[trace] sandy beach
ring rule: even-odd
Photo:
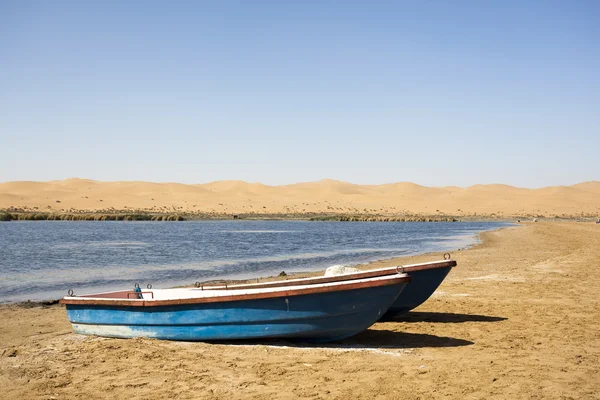
[[[0,1],[0,300],[0,400],[324,399],[405,399],[600,399],[600,73],[600,1],[414,2],[210,1],[163,2],[101,1]],[[350,281],[338,276],[312,287],[262,283],[339,273],[343,266],[366,270],[389,267],[389,275]],[[402,265],[443,261],[449,251],[457,264],[425,303],[420,278],[431,294],[433,275],[447,273],[453,261],[412,269],[412,277],[396,275]],[[348,338],[327,344],[263,339],[267,337]],[[131,313],[84,307],[115,303],[144,311]],[[230,338],[215,343],[160,340],[148,338]],[[121,339],[75,334],[67,315],[67,305],[77,332],[140,338]],[[232,285],[250,282],[264,287],[232,292]],[[259,341],[233,341],[233,337],[264,337]]]
[[[26,399],[180,398],[187,399],[252,398],[371,399],[481,398],[600,399],[600,299],[597,294],[600,280],[596,272],[600,259],[600,227],[592,223],[533,223],[482,234],[483,243],[468,250],[455,252],[453,256],[459,263],[432,298],[413,312],[392,322],[378,323],[365,332],[343,342],[314,347],[279,341],[260,343],[226,344],[182,343],[143,339],[125,340],[79,336],[72,333],[63,306],[43,306],[3,305],[0,311],[0,399]],[[440,253],[373,263],[366,268],[437,259]]]

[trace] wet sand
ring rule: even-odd
[[[144,339],[125,340],[88,337],[73,334],[62,306],[0,306],[0,399],[46,399],[161,398],[204,399],[235,398],[388,399],[471,398],[600,399],[600,304],[598,267],[600,263],[600,226],[588,223],[534,223],[482,234],[483,244],[452,255],[459,262],[435,295],[415,311],[392,322],[378,323],[365,332],[349,340],[317,347],[295,345],[283,341],[236,344],[181,343]],[[440,253],[373,263],[370,267],[423,261],[441,258]]]

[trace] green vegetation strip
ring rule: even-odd
[[[454,222],[458,221],[455,217],[421,216],[365,216],[357,215],[353,216],[343,215],[338,215],[336,216],[324,216],[314,217],[309,220],[314,221],[337,221],[360,222]]]
[[[52,220],[79,221],[182,221],[186,219],[180,215],[166,215],[140,214],[76,214],[54,213],[8,213],[4,212],[0,214],[0,221],[9,221],[13,220],[17,221],[22,220],[31,220],[35,221]]]

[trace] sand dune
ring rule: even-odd
[[[134,181],[116,182],[104,182],[75,178],[60,181],[38,182],[12,182],[0,183],[0,209],[16,208],[37,211],[68,212],[76,211],[137,210],[160,212],[190,212],[224,214],[268,214],[317,213],[397,215],[416,214],[423,215],[488,216],[504,218],[516,216],[574,217],[584,215],[590,217],[600,214],[600,181],[585,182],[570,186],[558,186],[535,189],[528,189],[496,184],[465,187],[427,187],[407,182],[378,185],[360,185],[328,179],[314,182],[275,186],[239,181],[221,181],[204,184],[156,183]]]

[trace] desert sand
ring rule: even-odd
[[[392,322],[378,323],[365,332],[345,341],[322,346],[296,345],[284,341],[231,344],[182,343],[144,339],[124,340],[73,335],[63,307],[57,305],[27,307],[15,305],[0,305],[0,399],[85,399],[128,398],[235,399],[239,398],[384,399],[475,398],[518,399],[600,399],[600,277],[597,271],[600,260],[600,226],[591,223],[555,222],[530,224],[483,233],[483,244],[452,254],[459,263],[432,298],[413,312]],[[438,259],[442,254],[430,254],[415,257],[384,261],[363,266],[367,268]]]
[[[326,213],[330,214],[375,215],[407,215],[412,214],[438,216],[509,218],[518,217],[582,217],[594,218],[600,215],[600,182],[596,181],[567,186],[559,186],[536,189],[526,189],[503,185],[477,185],[465,188],[455,187],[427,187],[405,182],[382,185],[359,185],[332,180],[277,186],[270,186],[240,181],[222,181],[205,184],[191,185],[171,183],[125,182],[103,182],[81,179],[69,179],[61,181],[41,182],[12,182],[0,183],[0,210],[16,209],[34,212],[89,212],[138,211],[162,213],[200,213],[218,215],[245,214],[250,215]]]

